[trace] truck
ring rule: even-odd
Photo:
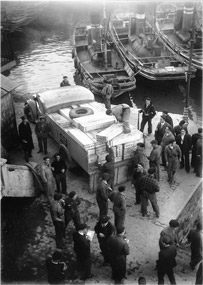
[[[106,109],[104,104],[96,102],[93,93],[88,89],[82,86],[75,85],[43,91],[35,94],[27,102],[30,108],[29,117],[32,122],[36,122],[40,115],[44,115],[50,127],[50,135],[59,145],[59,152],[61,156],[66,162],[69,169],[79,165],[89,176],[89,192],[95,192],[100,174],[99,165],[104,163],[107,155],[111,152],[114,158],[115,174],[114,185],[118,185],[126,182],[131,178],[132,162],[137,143],[143,141],[143,133],[138,130],[135,126],[131,126],[131,132],[127,134],[123,133],[123,124],[117,122],[115,117],[106,115]]]

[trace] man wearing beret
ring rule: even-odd
[[[166,236],[163,239],[163,248],[159,253],[159,258],[157,264],[158,285],[159,284],[164,284],[164,277],[166,273],[168,277],[171,284],[176,284],[173,269],[177,264],[176,265],[176,260],[175,258],[177,254],[176,247],[176,246],[171,244],[171,242],[170,237]]]
[[[75,191],[71,191],[68,196],[68,197],[64,199],[65,217],[65,227],[67,227],[67,226],[71,220],[73,220],[76,231],[78,227],[81,223],[80,214],[78,208],[81,202],[80,198],[78,197]]]
[[[108,214],[108,198],[110,186],[109,185],[107,182],[107,181],[110,177],[111,176],[107,173],[103,173],[96,191],[96,200],[98,204],[99,210],[99,217],[103,216]]]
[[[125,218],[126,210],[126,198],[124,193],[123,193],[125,190],[125,186],[119,186],[118,189],[118,191],[114,191],[109,194],[109,198],[113,204],[113,209],[115,221],[115,226],[116,230],[119,228],[124,227]]]
[[[109,254],[107,246],[107,241],[110,236],[114,234],[115,230],[114,226],[112,224],[109,220],[110,218],[107,216],[102,216],[98,222],[97,223],[94,229],[97,236],[101,251],[104,258],[104,262],[103,264],[104,266],[108,264],[109,264],[110,260],[109,259]]]
[[[44,149],[44,154],[47,154],[47,141],[50,129],[48,123],[46,122],[46,118],[45,116],[41,116],[40,115],[39,120],[36,124],[35,131],[38,141],[39,149],[38,153],[43,152]]]
[[[78,270],[81,274],[80,280],[84,280],[85,281],[86,279],[94,277],[93,273],[92,275],[91,272],[91,264],[90,245],[90,241],[87,235],[87,233],[88,229],[86,224],[80,224],[78,227],[77,231],[73,233],[74,249],[77,259]]]
[[[156,169],[152,167],[148,170],[148,174],[142,177],[139,184],[140,185],[141,193],[141,207],[142,215],[143,217],[147,215],[147,206],[148,200],[150,200],[152,207],[155,213],[157,218],[159,217],[159,209],[156,198],[156,192],[159,192],[159,187],[158,183],[154,178],[155,170]]]
[[[178,244],[177,243],[177,237],[176,230],[179,226],[179,222],[176,220],[172,220],[169,222],[169,226],[162,230],[160,234],[159,245],[161,251],[164,247],[162,239],[166,236],[170,238],[170,243],[174,245]]]
[[[21,117],[22,121],[19,126],[18,128],[19,130],[19,135],[21,140],[22,146],[24,153],[25,161],[28,162],[29,162],[29,157],[32,157],[32,155],[31,153],[34,148],[34,146],[32,138],[32,132],[26,116],[23,116]]]
[[[115,284],[123,284],[124,279],[126,276],[126,256],[129,255],[129,240],[126,239],[125,232],[125,228],[120,226],[117,230],[117,234],[115,235],[111,235],[109,238],[107,242],[109,252],[111,269],[112,269],[112,278],[115,282]]]
[[[144,126],[145,128],[146,123],[148,123],[148,134],[150,135],[152,132],[152,122],[151,122],[153,117],[156,115],[155,109],[150,98],[148,97],[147,96],[143,109],[140,110],[139,113],[143,113],[141,125],[140,131],[143,132],[144,130]]]

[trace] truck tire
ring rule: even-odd
[[[59,151],[59,153],[61,157],[65,162],[67,164],[67,168],[70,169],[72,168],[72,159],[68,149],[69,148],[64,145],[65,144],[60,144]]]
[[[72,109],[69,114],[69,115],[71,119],[78,118],[83,116],[87,116],[93,114],[94,114],[94,112],[91,108],[87,107],[78,107],[73,109]]]

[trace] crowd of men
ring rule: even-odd
[[[167,111],[164,111],[155,130],[155,139],[151,141],[152,149],[149,156],[146,156],[144,143],[138,143],[134,155],[132,177],[132,186],[135,190],[135,205],[141,204],[140,209],[143,217],[148,216],[147,208],[150,202],[157,219],[161,215],[155,194],[160,191],[160,165],[163,165],[168,174],[168,181],[170,185],[174,182],[174,176],[179,166],[189,172],[192,166],[197,176],[201,177],[202,173],[202,127],[192,137],[188,132],[185,122],[181,121],[178,126],[173,127],[173,122]],[[117,190],[114,189],[114,158],[111,151],[106,157],[106,162],[98,167],[101,173],[96,193],[96,199],[99,210],[99,218],[94,228],[104,260],[103,266],[111,265],[113,279],[117,285],[123,283],[126,277],[126,259],[130,252],[129,241],[126,237],[125,225],[126,209],[125,185],[119,186]],[[80,279],[85,280],[94,276],[91,272],[91,239],[88,234],[89,228],[86,224],[82,223],[78,207],[81,201],[76,192],[67,193],[66,177],[67,166],[58,152],[52,164],[49,157],[45,156],[41,168],[41,174],[44,187],[50,206],[50,211],[56,235],[56,248],[62,250],[66,248],[65,242],[66,230],[70,221],[73,221],[75,228],[73,235],[73,246],[76,256]],[[177,243],[174,231],[180,224],[175,220],[171,220],[168,227],[161,232],[159,243],[160,249],[157,267],[158,284],[164,284],[164,276],[167,275],[171,284],[176,284],[173,269],[176,265]],[[57,283],[64,279],[66,267],[60,251],[55,251],[51,259],[47,260],[48,279],[49,283]],[[188,240],[191,244],[191,270],[200,263],[199,270],[201,271],[202,250],[201,223],[199,222],[196,230],[192,230],[188,236]],[[21,140],[26,162],[28,162],[32,154],[33,145],[31,128],[25,116],[21,116],[22,122],[19,126],[19,135]],[[39,153],[43,152],[47,155],[47,139],[49,132],[49,127],[44,116],[41,116],[36,124],[35,131],[38,141]],[[156,113],[150,99],[147,97],[145,107],[139,112],[143,114],[141,129],[142,133],[147,122],[148,124],[148,134],[152,133],[151,121]],[[126,133],[130,131],[128,120],[130,115],[129,106],[124,103],[111,109],[107,109],[107,114],[118,116],[117,113],[122,113],[120,121],[124,121],[124,129]],[[111,223],[108,215],[109,203],[113,204],[114,224]],[[140,276],[138,284],[146,284],[146,279]],[[192,158],[190,163],[190,152],[192,152]]]

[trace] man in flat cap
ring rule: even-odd
[[[110,177],[111,176],[107,173],[103,173],[101,178],[100,179],[99,184],[96,191],[96,200],[98,204],[99,210],[99,217],[103,216],[108,214],[108,198],[110,191],[110,186],[107,182],[107,181]]]
[[[163,239],[163,247],[159,253],[159,258],[157,262],[157,266],[158,284],[164,284],[164,277],[166,273],[171,284],[176,284],[176,281],[174,275],[173,268],[177,265],[175,257],[177,256],[176,246],[172,244],[171,243],[170,237],[166,236]]]
[[[169,222],[169,226],[162,230],[160,234],[159,244],[160,250],[164,248],[163,242],[163,238],[166,236],[170,238],[170,243],[174,245],[178,244],[177,243],[177,236],[176,231],[177,233],[177,228],[179,227],[179,223],[178,221],[173,219]]]
[[[109,259],[109,254],[107,246],[107,241],[109,237],[115,233],[115,229],[111,222],[108,220],[111,219],[107,216],[102,216],[98,222],[97,223],[94,229],[97,236],[101,251],[104,259],[104,263],[103,264],[104,266],[109,264],[110,260]]]
[[[119,186],[118,189],[118,191],[114,191],[109,194],[109,198],[110,200],[113,204],[113,209],[115,222],[115,226],[116,230],[119,228],[124,227],[126,210],[126,198],[124,193],[123,193],[125,190],[125,186]]]
[[[152,132],[152,122],[151,122],[153,117],[156,115],[155,109],[150,98],[148,97],[147,96],[143,109],[140,110],[139,113],[143,113],[141,125],[140,130],[142,133],[144,130],[144,126],[145,128],[146,123],[148,123],[148,134],[149,136]]]
[[[144,143],[140,142],[138,143],[137,144],[136,149],[134,153],[133,162],[133,167],[135,167],[139,164],[141,164],[142,165],[144,169],[146,169],[147,155],[146,157],[145,151],[145,147]]]
[[[63,76],[63,80],[60,84],[60,87],[70,86],[70,84],[68,80],[68,77],[67,76]]]
[[[32,149],[34,149],[34,146],[32,138],[32,133],[29,122],[28,121],[26,116],[24,115],[21,117],[22,121],[19,126],[18,128],[19,132],[19,134],[22,146],[24,153],[24,157],[26,162],[29,162],[29,158],[32,157]]]
[[[152,148],[151,152],[149,156],[149,165],[150,167],[154,167],[155,169],[155,177],[159,182],[160,178],[160,169],[161,159],[162,147],[159,145],[158,144],[157,140],[152,140],[151,142]]]
[[[67,227],[67,226],[71,220],[73,220],[76,231],[78,227],[81,223],[80,214],[78,208],[81,202],[80,198],[78,196],[75,191],[71,191],[68,196],[64,199],[65,217],[65,227]]]
[[[190,266],[192,270],[194,270],[196,265],[202,260],[202,223],[203,222],[199,221],[196,226],[196,229],[191,229],[187,237],[188,241],[191,245],[191,257]]]
[[[42,153],[44,149],[44,154],[47,154],[47,141],[49,133],[50,130],[49,125],[46,121],[46,117],[45,116],[41,116],[40,115],[39,120],[36,124],[35,131],[38,141],[39,149],[38,153]]]
[[[81,280],[85,281],[86,279],[94,277],[93,273],[92,275],[91,272],[91,263],[90,244],[90,240],[87,235],[88,228],[86,224],[79,224],[78,227],[77,231],[73,233],[74,250],[76,254],[77,260],[78,270],[80,273],[80,280]]]
[[[155,213],[157,218],[159,217],[159,209],[156,198],[156,192],[159,192],[159,188],[160,190],[158,183],[155,179],[154,176],[155,172],[155,168],[151,167],[148,171],[148,174],[142,177],[139,184],[140,185],[141,193],[141,209],[142,215],[143,217],[147,215],[147,206],[148,200],[150,200],[152,207]]]
[[[126,276],[126,258],[128,254],[129,256],[129,240],[127,240],[125,234],[126,234],[125,229],[124,227],[121,227],[117,228],[117,234],[115,235],[111,235],[108,240],[107,243],[108,248],[109,252],[111,269],[112,269],[112,278],[115,282],[115,284],[123,284],[124,280]]]

